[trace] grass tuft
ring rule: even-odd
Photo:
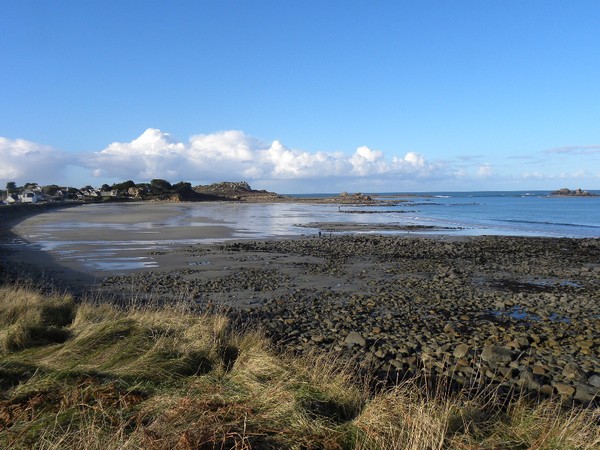
[[[0,287],[0,352],[7,353],[35,346],[66,342],[71,333],[65,327],[72,323],[75,313],[75,305],[72,298],[67,295],[57,295],[49,297],[23,288],[12,289],[7,287]]]

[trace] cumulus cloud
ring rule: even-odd
[[[167,133],[160,132],[160,130],[149,128],[142,135],[128,143],[113,143],[103,150],[83,157],[81,160],[84,165],[92,169],[92,174],[99,177],[134,178],[149,179],[158,177],[167,178],[177,174],[177,167],[186,153],[186,147],[183,143],[178,142]]]
[[[62,152],[51,147],[22,139],[11,139],[0,137],[0,188],[3,188],[7,181],[14,181],[18,183],[31,182],[53,182],[60,177],[67,162],[66,155]]]
[[[487,163],[480,166],[477,171],[477,176],[481,178],[486,178],[492,176],[494,173],[493,167],[488,163]]]
[[[423,154],[408,152],[401,155],[387,155],[384,151],[361,145],[351,152],[304,151],[288,147],[279,140],[266,142],[236,130],[194,135],[186,140],[181,140],[159,129],[149,128],[138,137],[128,142],[115,142],[95,152],[67,154],[48,146],[24,140],[0,139],[0,184],[9,181],[51,183],[70,183],[66,178],[75,170],[84,184],[93,183],[88,176],[93,175],[105,182],[131,180],[138,182],[161,178],[174,182],[183,180],[195,183],[206,183],[229,180],[245,180],[264,188],[303,192],[352,190],[365,192],[410,190],[479,189],[500,189],[507,180],[542,183],[565,178],[576,179],[598,179],[600,173],[577,172],[581,164],[559,165],[555,171],[550,163],[553,153],[558,160],[563,153],[596,152],[596,146],[558,149],[545,153],[544,164],[525,174],[520,173],[523,162],[518,165],[481,163],[481,156],[459,156],[445,160],[429,161]],[[76,167],[65,170],[67,164]]]
[[[383,152],[361,145],[351,156],[338,152],[308,152],[288,148],[278,140],[268,143],[247,135],[243,132],[234,130],[192,136],[188,142],[178,141],[170,135],[157,129],[148,129],[139,137],[130,142],[110,144],[106,149],[88,155],[83,164],[96,176],[139,179],[161,178],[195,180],[206,182],[225,179],[274,180],[307,179],[329,177],[354,177],[389,176],[426,173],[432,169],[423,156],[413,152],[387,160]]]

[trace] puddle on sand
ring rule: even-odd
[[[549,279],[545,280],[530,280],[526,282],[535,286],[552,288],[557,286],[579,288],[583,287],[582,285],[576,282],[569,280],[552,280]]]
[[[159,266],[157,262],[145,257],[123,257],[121,258],[112,258],[109,260],[100,260],[88,259],[83,262],[86,266],[92,269],[104,271],[111,271],[132,270],[146,268],[155,268]]]
[[[506,311],[500,311],[498,310],[490,312],[496,317],[505,316],[512,318],[516,320],[527,320],[540,321],[543,319],[538,316],[534,314],[527,312],[526,308],[516,306]],[[547,319],[553,322],[557,322],[570,323],[570,319],[561,316],[556,313],[552,313]]]

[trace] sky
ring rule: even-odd
[[[412,1],[294,0],[172,0],[0,0],[0,189],[9,181],[78,186],[110,184],[127,180],[145,182],[155,178],[204,184],[222,181],[248,181],[252,187],[286,193],[467,191],[471,190],[600,189],[600,3],[596,0],[416,0]]]

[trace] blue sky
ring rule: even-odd
[[[571,188],[600,189],[600,1],[312,1],[182,1],[0,0],[0,188],[8,181],[83,185],[158,178],[206,183],[225,180],[248,180],[253,187],[289,192],[471,190],[503,190]]]

